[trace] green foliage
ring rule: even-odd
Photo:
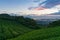
[[[38,29],[39,28],[36,22],[35,21],[35,20],[29,18],[25,18],[21,17],[23,18],[20,17],[18,20],[19,22],[27,27],[35,29]]]
[[[5,20],[16,21],[25,26],[29,28],[36,29],[40,28],[36,22],[35,20],[29,18],[25,18],[22,16],[11,16],[7,14],[0,14],[1,15],[0,18],[1,19]]]
[[[50,28],[43,28],[43,29],[38,29],[39,28],[40,28],[39,25],[36,24],[36,21],[32,19],[29,18],[24,18],[23,16],[10,16],[8,14],[2,14],[0,15],[0,40],[7,40],[8,39],[8,40],[60,40],[60,21],[56,21],[49,24],[49,26]],[[37,30],[34,30],[34,29],[37,29]],[[9,39],[12,38],[12,39]],[[44,26],[45,27],[45,26]],[[56,26],[56,27],[55,27]],[[32,31],[33,30],[33,31]],[[14,38],[14,39],[13,39]]]
[[[17,37],[18,36],[28,32],[32,30],[33,30],[33,29],[26,27],[19,22],[18,22],[17,18],[19,17],[14,16],[10,16],[6,14],[1,14],[0,17],[0,40],[4,40]]]
[[[13,38],[17,36],[25,33],[32,30],[33,29],[30,29],[26,27],[25,27],[17,22],[15,21],[4,20],[0,19],[0,39],[6,39]]]
[[[51,27],[54,26],[52,27],[60,26],[60,20],[56,21],[55,21],[49,24],[50,28]]]
[[[33,30],[35,31],[30,32],[23,35],[22,35],[14,39],[10,39],[10,40],[53,40],[54,39],[54,40],[56,39],[56,40],[60,40],[60,27],[54,27],[54,28],[46,28],[46,29]],[[54,38],[55,38],[55,39]],[[57,38],[57,39],[56,38]]]

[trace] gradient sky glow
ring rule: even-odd
[[[58,12],[60,10],[60,0],[0,0],[0,14],[1,12],[10,12],[10,13],[13,12],[14,14],[15,12],[23,12],[25,16],[25,14],[38,14],[38,15],[41,15],[41,12],[42,14],[50,14],[50,13],[55,13],[55,12]],[[39,10],[36,10],[39,9]],[[42,9],[42,10],[41,9]],[[48,10],[49,10],[49,11]],[[47,12],[48,11],[48,12]]]
[[[28,7],[33,6],[33,2],[30,0],[0,0],[0,10],[3,11],[14,11],[12,12],[16,11],[27,10]],[[36,5],[36,4],[35,3],[35,5]]]

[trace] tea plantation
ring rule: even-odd
[[[48,28],[35,30],[25,34],[13,39],[9,39],[12,40],[60,40],[60,27],[56,26],[58,27]]]
[[[16,21],[13,21],[0,19],[0,40],[4,40],[17,37],[18,36],[27,32],[31,31],[32,29],[26,27]]]
[[[44,28],[40,25],[37,24],[35,20],[29,18],[25,18],[21,16],[11,16],[7,14],[0,14],[0,40],[60,40],[60,20],[53,22],[46,26],[44,26]]]

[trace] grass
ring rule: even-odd
[[[60,26],[57,26],[55,25],[55,23],[49,26],[50,28],[47,28],[45,26],[40,29],[36,29],[35,30],[29,27],[28,27],[29,25],[27,24],[28,26],[25,26],[23,24],[19,23],[17,20],[14,19],[14,20],[12,20],[14,18],[10,19],[9,17],[7,20],[6,18],[0,18],[0,40],[60,40]],[[60,23],[58,20],[58,23],[56,23],[57,25],[60,25],[59,23]],[[20,20],[19,21],[20,21]],[[22,20],[21,20],[22,21]],[[23,23],[24,23],[24,22]],[[25,23],[26,24],[26,23]],[[35,26],[34,27],[35,27]],[[54,27],[53,27],[54,26]],[[55,27],[56,26],[56,27]],[[37,27],[36,28],[37,28]],[[44,27],[45,27],[45,28]]]
[[[60,40],[60,27],[56,26],[58,27],[48,28],[36,30],[33,31],[25,34],[13,39],[9,39],[12,40]]]
[[[20,24],[16,21],[13,21],[0,19],[0,40],[11,39],[9,38],[14,38],[20,35],[28,32],[32,30],[33,29],[31,29]]]
[[[46,39],[43,40],[60,40],[60,36],[58,37],[54,37]]]

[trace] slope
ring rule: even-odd
[[[12,40],[60,40],[60,26],[58,27],[59,26],[56,27],[48,28],[36,30],[33,31],[25,34],[13,39],[9,39]]]
[[[0,19],[0,40],[4,40],[17,37],[18,36],[27,32],[33,30],[31,29],[26,27],[19,23],[20,22],[9,20],[4,19],[6,20],[2,19]]]

